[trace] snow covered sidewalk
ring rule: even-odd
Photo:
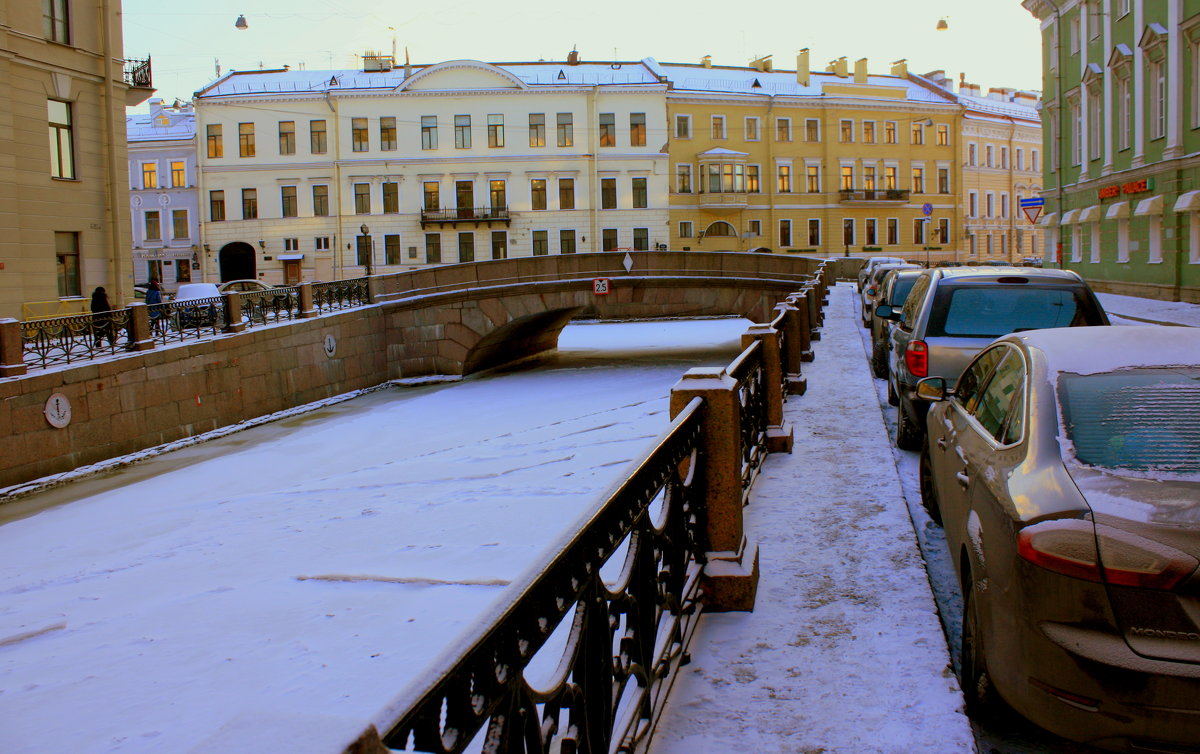
[[[650,750],[655,754],[701,754],[709,752],[970,752],[975,745],[906,506],[857,325],[853,285],[840,284],[832,289],[821,341],[814,343],[815,361],[804,366],[809,392],[790,399],[784,410],[796,433],[794,453],[770,455],[756,483],[746,513],[746,535],[760,545],[761,572],[756,609],[750,613],[707,614],[691,647],[692,658],[673,689]]]

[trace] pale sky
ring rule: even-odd
[[[568,4],[463,0],[450,4],[419,4],[365,0],[171,0],[123,0],[125,54],[132,58],[153,57],[154,84],[163,100],[184,99],[215,78],[215,59],[224,71],[304,65],[308,69],[352,68],[366,49],[390,53],[394,40],[401,63],[407,47],[414,65],[469,58],[492,62],[563,60],[574,46],[585,61],[637,60],[651,56],[662,62],[690,63],[710,54],[715,65],[745,65],[754,57],[773,54],[776,68],[793,70],[798,49],[811,49],[810,69],[821,70],[836,57],[869,58],[871,73],[887,74],[891,62],[905,57],[916,74],[942,68],[956,81],[960,72],[979,86],[1041,90],[1039,22],[1015,0],[871,0],[732,3],[707,0],[652,2],[628,0]],[[250,27],[239,31],[233,24],[244,13]],[[949,30],[935,31],[939,17],[947,19]]]

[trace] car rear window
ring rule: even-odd
[[[1200,368],[1147,368],[1092,375],[1061,374],[1058,387],[1066,436],[1072,443],[1076,459],[1085,464],[1106,468],[1191,474],[1200,473]]]
[[[987,285],[952,286],[940,286],[932,306],[926,336],[990,338],[1024,330],[1106,324],[1098,308],[1084,286]]]
[[[888,303],[894,307],[901,307],[912,289],[917,279],[917,276],[903,278],[898,278],[894,284],[892,290],[891,299]]]

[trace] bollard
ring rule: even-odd
[[[784,330],[783,367],[788,394],[797,395],[803,395],[806,391],[806,379],[802,374],[802,330],[800,320],[800,309],[792,303],[789,296],[789,300],[776,305],[775,309],[783,314],[781,325]]]
[[[319,311],[314,307],[313,286],[311,282],[305,282],[297,285],[299,301],[299,318],[304,319],[314,318],[319,316]]]
[[[225,316],[225,322],[222,332],[227,333],[239,333],[245,330],[246,325],[243,321],[242,312],[242,297],[240,293],[234,292],[227,292],[222,294],[224,300]]]
[[[149,317],[149,309],[144,303],[136,302],[128,305],[129,315],[128,348],[133,351],[144,351],[154,349],[155,345]]]
[[[748,611],[754,608],[759,572],[758,547],[747,540],[744,533],[741,476],[740,406],[737,382],[720,367],[690,368],[671,390],[670,409],[672,419],[696,396],[705,401],[705,415],[701,439],[703,466],[700,470],[706,492],[707,529],[704,534],[707,559],[702,577],[705,611]]]
[[[23,342],[20,322],[16,319],[6,318],[0,320],[0,377],[10,377],[24,375],[27,369],[23,361]]]
[[[791,453],[793,445],[793,434],[791,426],[783,419],[783,366],[780,360],[780,350],[778,340],[778,333],[771,325],[754,324],[742,335],[742,348],[747,348],[756,340],[761,341],[767,396],[767,452],[778,453]]]

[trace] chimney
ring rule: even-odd
[[[152,119],[157,116],[162,115],[163,111],[163,99],[155,97],[148,100],[148,102],[150,113]]]
[[[750,66],[755,70],[762,72],[769,72],[773,70],[772,55],[768,55],[751,61]]]
[[[701,65],[705,68],[712,68],[712,59],[711,55],[704,55],[701,61]]]
[[[891,75],[902,78],[906,78],[908,74],[908,71],[906,59],[902,59],[892,63],[890,71]]]
[[[831,62],[826,70],[829,72],[833,73],[840,78],[845,78],[849,76],[847,58],[843,56]]]
[[[805,87],[809,86],[810,80],[809,48],[803,48],[797,53],[796,60],[796,79],[798,84]]]
[[[567,56],[567,63],[572,66],[579,65],[579,54],[577,49],[572,49]]]
[[[967,96],[978,97],[980,96],[980,86],[972,83],[968,83],[964,81],[960,83],[959,89],[959,93]]]
[[[868,83],[868,58],[859,58],[854,65],[854,79],[855,83],[862,84]]]

